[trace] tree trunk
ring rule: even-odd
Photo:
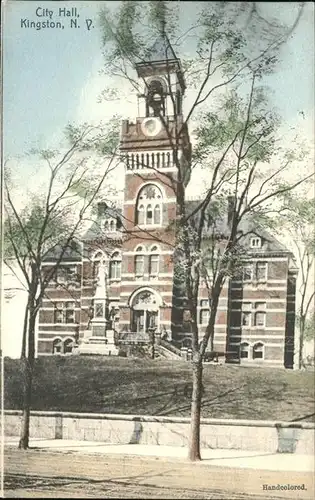
[[[192,377],[193,385],[191,407],[191,422],[190,433],[189,452],[188,456],[189,460],[194,461],[201,460],[200,447],[200,424],[201,410],[202,388],[202,373],[203,367],[202,362],[202,358],[198,355],[198,359],[193,361],[192,366],[193,372]]]
[[[31,407],[32,387],[34,366],[35,350],[35,326],[36,316],[35,307],[31,307],[29,311],[28,334],[28,350],[27,357],[24,358],[24,393],[21,426],[21,430],[19,444],[19,449],[29,449],[29,438],[30,416]]]
[[[298,363],[298,368],[301,369],[303,364],[303,354],[304,342],[305,322],[305,317],[301,316],[300,320],[299,331],[299,344]]]
[[[21,424],[21,430],[19,444],[19,449],[28,449],[29,445],[29,435],[30,419],[31,399],[32,391],[33,369],[33,364],[26,358],[24,358],[24,387],[23,410]]]
[[[25,309],[24,321],[23,328],[22,346],[21,355],[21,359],[25,359],[26,357],[26,353],[27,335],[28,315],[28,303]]]

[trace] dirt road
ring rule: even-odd
[[[35,450],[21,451],[8,447],[5,451],[5,498],[118,498],[197,499],[260,500],[264,498],[273,499],[299,499],[308,500],[313,498],[314,488],[312,474],[304,472],[288,472],[262,471],[216,467],[199,463],[192,464],[184,460],[134,456],[109,455],[105,456]],[[279,485],[304,485],[304,490],[271,491],[264,489],[263,485]]]

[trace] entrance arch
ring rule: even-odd
[[[151,329],[159,330],[160,316],[160,308],[162,304],[161,296],[155,291],[149,288],[143,288],[134,292],[130,298],[129,304],[131,315],[131,330],[136,333],[144,334],[149,333]]]

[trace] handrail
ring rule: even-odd
[[[161,339],[160,341],[160,345],[165,348],[172,352],[180,357],[181,357],[181,353],[180,349],[179,349],[169,342],[164,339]]]

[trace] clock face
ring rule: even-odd
[[[154,136],[158,134],[160,132],[161,128],[161,122],[158,118],[154,117],[149,117],[142,121],[141,127],[143,132],[146,136]]]

